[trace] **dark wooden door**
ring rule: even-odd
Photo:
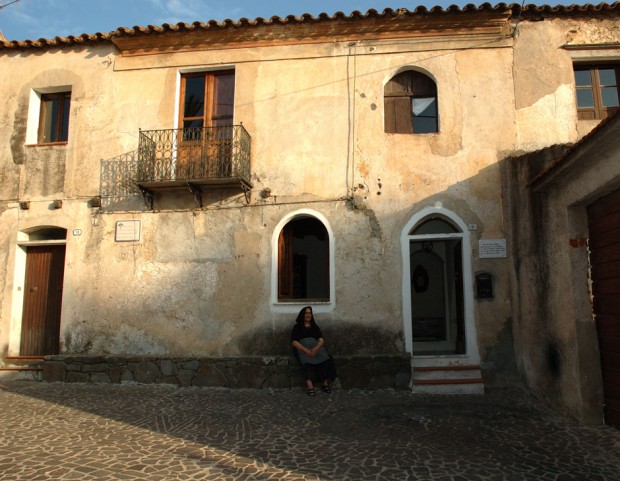
[[[620,189],[588,206],[589,232],[590,236],[589,243],[592,272],[593,305],[596,321],[600,350],[604,389],[604,412],[606,424],[620,429]]]
[[[182,127],[180,133],[177,163],[177,179],[200,179],[208,177],[228,177],[231,172],[233,129],[235,72],[230,71],[205,72],[186,74],[182,76],[181,93],[180,123]]]
[[[65,245],[46,245],[28,247],[27,252],[23,314],[22,321],[20,354],[24,356],[40,356],[58,353],[59,347],[60,320],[62,297],[65,255]]]

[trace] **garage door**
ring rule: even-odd
[[[590,237],[589,241],[592,272],[594,306],[601,356],[601,365],[603,376],[605,403],[605,423],[620,429],[620,189],[600,199],[588,207],[588,214]]]

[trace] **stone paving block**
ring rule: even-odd
[[[89,376],[87,373],[77,372],[68,372],[67,371],[65,380],[69,383],[87,383],[89,380]]]
[[[159,378],[155,381],[158,384],[167,384],[171,385],[180,386],[180,383],[178,378],[174,375],[166,375]]]
[[[196,371],[193,377],[192,385],[203,387],[229,387],[229,382],[221,367],[205,361]]]
[[[176,363],[175,363],[171,360],[167,360],[163,359],[165,360],[160,360],[159,363],[160,370],[163,376],[172,376],[176,375],[178,369]]]
[[[84,364],[82,367],[81,371],[84,372],[106,372],[108,368],[108,367],[107,363],[103,362],[99,362],[101,363],[92,363]]]
[[[53,362],[47,362],[43,364],[43,379],[48,382],[64,382],[65,378],[65,366],[63,362],[51,361]]]
[[[104,383],[108,384],[110,383],[110,379],[107,373],[103,372],[91,372],[90,375],[89,382],[94,383]]]
[[[242,361],[244,362],[227,363],[226,376],[230,383],[230,387],[245,388],[252,388],[259,389],[266,384],[273,371],[272,367],[255,361]]]
[[[192,385],[195,372],[194,370],[184,369],[179,369],[177,376],[178,382],[181,387],[188,387]]]
[[[121,382],[122,376],[122,370],[120,367],[116,366],[112,365],[114,366],[108,368],[107,372],[111,383],[119,384]]]
[[[273,388],[278,389],[291,389],[291,383],[290,378],[286,375],[282,373],[273,373],[268,379],[266,385],[262,386],[263,387]]]
[[[65,364],[65,368],[67,371],[71,371],[80,372],[82,371],[83,364],[74,362],[70,362],[72,363],[67,363]],[[43,365],[45,368],[45,364],[47,364],[47,360]]]
[[[137,383],[148,384],[154,383],[156,379],[160,376],[160,371],[157,365],[151,360],[146,360],[141,362],[131,363],[128,366],[131,371],[132,371],[134,379]]]

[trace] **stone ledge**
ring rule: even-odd
[[[299,365],[293,356],[190,357],[148,356],[56,355],[44,357],[42,379],[47,382],[168,384],[185,387],[194,386],[240,388],[295,388],[304,385]],[[342,389],[358,388],[363,389],[409,389],[411,372],[409,355],[367,355],[363,356],[333,356]]]

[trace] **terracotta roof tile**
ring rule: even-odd
[[[212,20],[205,23],[197,21],[190,24],[182,22],[173,25],[165,23],[160,26],[149,25],[145,27],[137,26],[131,28],[121,27],[109,33],[82,34],[78,36],[58,37],[51,39],[42,38],[37,40],[11,41],[0,38],[0,50],[13,49],[37,49],[68,46],[101,42],[110,42],[113,37],[117,37],[171,32],[239,28],[254,28],[273,25],[302,24],[343,20],[362,20],[367,18],[382,17],[429,15],[446,15],[481,12],[509,12],[514,16],[519,16],[524,19],[546,16],[566,16],[602,12],[620,12],[620,3],[616,2],[611,4],[603,3],[597,4],[542,6],[530,4],[522,6],[516,3],[499,3],[495,5],[484,3],[479,6],[470,3],[462,7],[455,5],[444,8],[437,6],[428,9],[421,5],[412,10],[404,8],[395,9],[387,8],[380,12],[372,8],[364,14],[357,10],[347,15],[340,11],[330,16],[323,12],[316,16],[306,13],[299,16],[291,15],[284,17],[274,16],[267,20],[261,17],[251,20],[244,18],[235,21],[228,19],[219,22]]]

